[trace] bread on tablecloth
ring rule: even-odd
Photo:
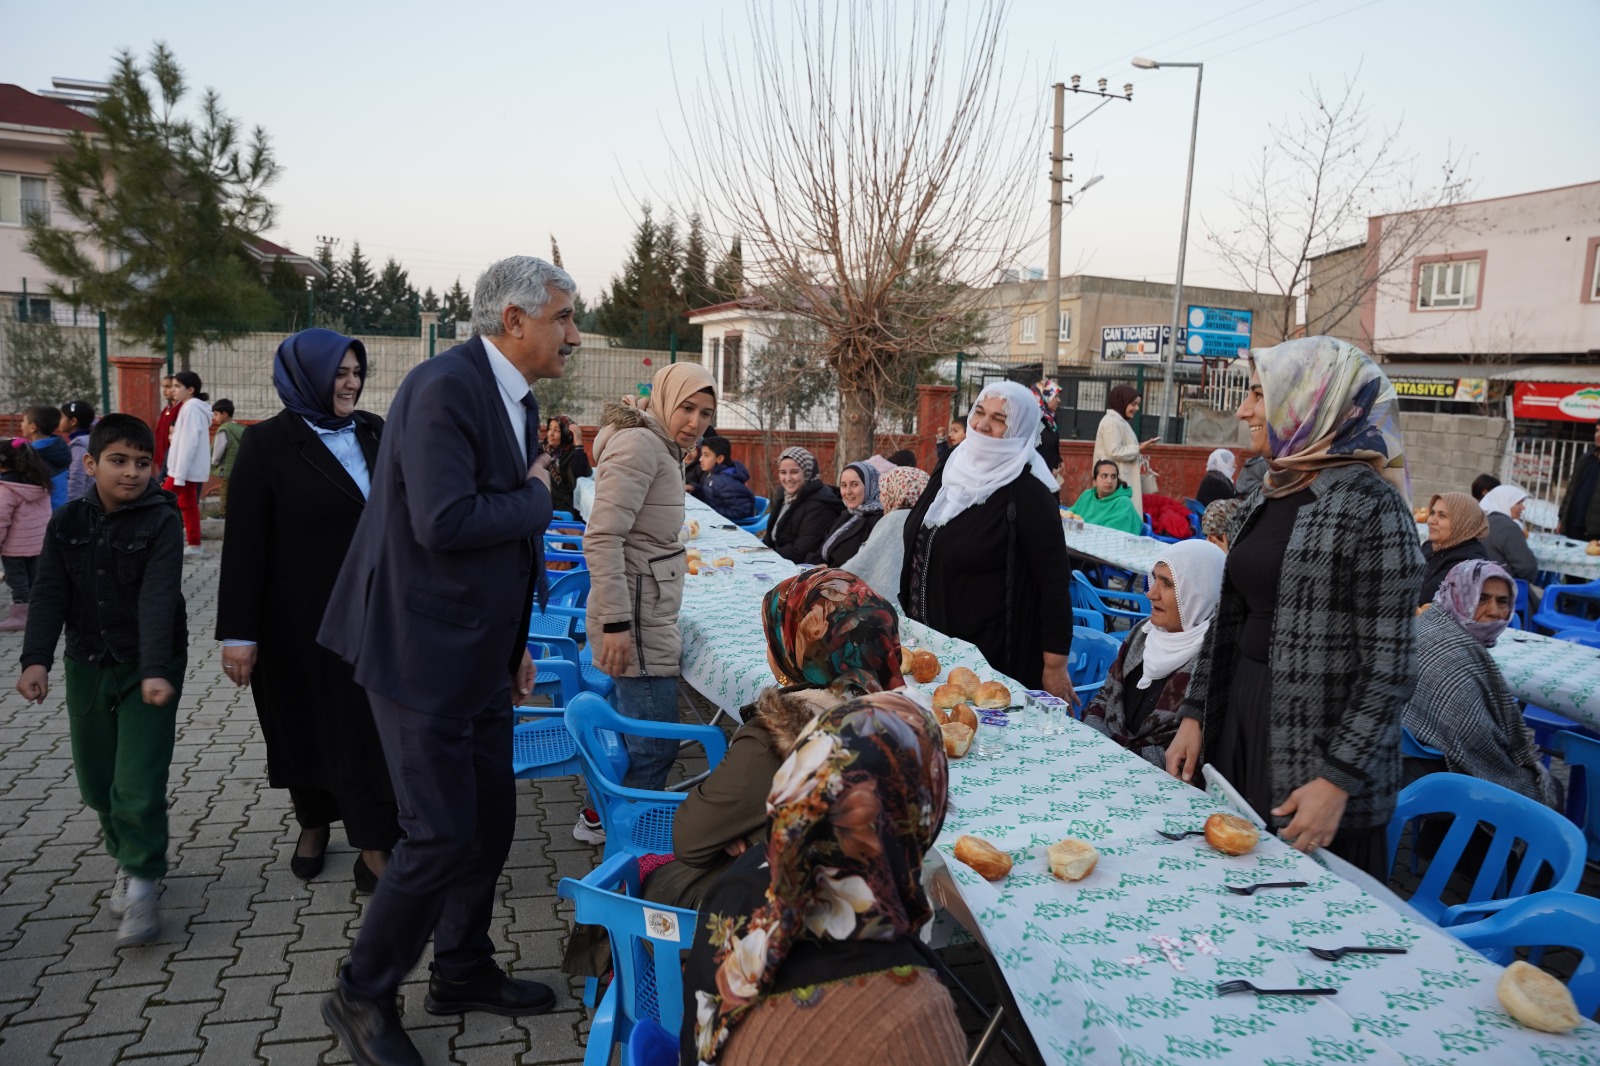
[[[1010,856],[982,838],[964,834],[957,839],[953,851],[956,858],[991,882],[1005,877],[1011,870],[1013,862]]]

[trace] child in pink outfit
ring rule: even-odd
[[[0,632],[22,631],[26,625],[30,594],[51,513],[51,474],[38,452],[23,437],[0,442],[0,562],[3,566],[5,581],[12,591],[13,601],[5,618],[0,621]]]

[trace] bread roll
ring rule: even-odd
[[[966,694],[960,687],[950,683],[939,685],[932,696],[932,704],[935,709],[946,709],[955,707],[965,702]]]
[[[1585,548],[1585,554],[1592,556],[1600,556],[1600,540],[1588,542]]]
[[[730,568],[735,566],[736,560],[730,556],[725,556],[717,558],[712,565],[720,568],[725,567]]]
[[[1500,1003],[1513,1018],[1526,1027],[1550,1033],[1566,1033],[1579,1026],[1582,1020],[1570,991],[1563,983],[1536,967],[1520,960],[1511,963],[1505,970],[1495,990]]]
[[[1210,815],[1204,826],[1205,839],[1215,849],[1225,854],[1238,856],[1250,852],[1259,842],[1260,834],[1254,825],[1239,816],[1220,812]]]
[[[982,683],[978,687],[973,700],[977,707],[984,708],[1006,708],[1012,704],[1010,690],[1002,683],[992,680]]]
[[[949,685],[955,686],[961,690],[968,699],[975,696],[980,684],[980,678],[971,670],[964,667],[956,667],[950,671],[947,681]]]
[[[900,672],[904,675],[908,677],[912,675],[912,666],[915,650],[904,645],[901,645],[899,650],[900,656]]]
[[[1419,507],[1414,510],[1413,516],[1416,523],[1421,524],[1426,523],[1428,516],[1428,507]]]
[[[972,729],[963,724],[956,722],[949,722],[941,725],[946,753],[948,757],[958,759],[964,757],[970,749],[974,733]]]
[[[960,723],[967,726],[975,734],[978,728],[978,718],[971,706],[964,704],[959,704],[950,710],[947,716],[948,721]]]
[[[700,526],[697,520],[690,519],[687,524],[689,531],[689,535],[691,539],[696,539],[700,532]]]
[[[933,681],[940,671],[941,667],[938,658],[931,652],[924,649],[914,651],[911,662],[911,673],[915,681],[919,683],[927,683]]]
[[[1013,863],[1011,857],[982,838],[964,834],[956,841],[953,851],[956,858],[977,872],[988,881],[995,881],[1005,877],[1011,870]]]
[[[1048,847],[1047,852],[1050,873],[1057,878],[1066,881],[1076,881],[1087,877],[1096,866],[1099,854],[1093,846],[1082,840],[1067,838]]]
[[[692,556],[687,559],[686,563],[687,573],[691,575],[696,575],[700,574],[701,560],[698,556]]]

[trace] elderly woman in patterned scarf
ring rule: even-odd
[[[685,1016],[681,1063],[868,1066],[954,1066],[966,1060],[966,1047],[949,994],[939,982],[916,933],[933,915],[920,881],[923,858],[940,832],[946,807],[948,769],[939,728],[930,711],[904,694],[878,693],[852,700],[819,716],[778,772],[767,798],[770,837],[766,848],[745,854],[711,889],[702,905],[685,973]]]
[[[1308,854],[1321,846],[1381,878],[1387,874],[1388,854],[1384,837],[1400,784],[1399,721],[1416,677],[1415,612],[1422,575],[1420,547],[1410,506],[1395,389],[1381,370],[1363,351],[1333,338],[1311,336],[1259,351],[1252,357],[1250,389],[1237,414],[1250,428],[1251,448],[1271,463],[1262,488],[1242,504],[1231,521],[1221,601],[1178,714],[1183,721],[1167,752],[1167,770],[1192,781],[1204,757],[1284,839]]]
[[[776,468],[777,487],[770,504],[768,525],[762,539],[764,543],[790,562],[813,565],[822,561],[822,546],[844,506],[836,491],[821,481],[819,465],[814,455],[804,448],[796,446],[783,450]]]
[[[765,839],[767,811],[763,800],[779,766],[794,748],[798,735],[816,716],[855,695],[896,689],[904,685],[899,670],[898,618],[891,604],[846,571],[821,567],[778,583],[763,599],[762,622],[767,641],[768,662],[778,686],[763,690],[754,704],[740,709],[741,725],[717,769],[691,791],[674,818],[674,861],[656,871],[646,881],[645,894],[657,903],[696,907],[703,892],[747,846]]]
[[[1502,566],[1482,559],[1458,563],[1446,574],[1431,603],[1417,621],[1418,681],[1403,714],[1403,724],[1421,744],[1443,752],[1445,769],[1496,783],[1556,809],[1561,808],[1561,787],[1543,765],[1531,731],[1525,727],[1520,707],[1508,688],[1499,667],[1488,652],[1510,623],[1516,595],[1511,576]],[[1406,783],[1439,766],[1434,760],[1405,760]]]

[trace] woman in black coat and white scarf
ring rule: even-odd
[[[366,377],[366,353],[361,342],[325,329],[307,329],[282,342],[275,357],[274,384],[286,408],[274,417],[245,429],[229,483],[229,510],[221,564],[217,631],[226,675],[237,685],[251,687],[266,744],[269,785],[287,790],[302,832],[290,868],[307,881],[321,872],[333,821],[343,821],[349,844],[360,851],[354,868],[357,889],[372,891],[400,834],[393,791],[365,690],[354,682],[353,667],[317,643],[316,635],[366,501],[383,423],[377,415],[354,409]]]
[[[1284,839],[1306,854],[1322,847],[1376,876],[1387,876],[1386,830],[1400,783],[1400,724],[1417,675],[1415,613],[1423,566],[1414,519],[1404,495],[1406,478],[1394,387],[1363,351],[1330,337],[1289,340],[1254,356],[1250,390],[1238,414],[1250,427],[1252,449],[1271,460],[1265,483],[1238,509],[1231,525],[1222,599],[1179,714],[1184,720],[1167,752],[1167,770],[1192,781],[1205,758]]]
[[[776,473],[781,491],[775,494],[769,507],[770,520],[762,541],[791,563],[816,564],[822,562],[822,546],[844,506],[837,493],[820,479],[820,469],[814,454],[796,445],[781,452]]]

